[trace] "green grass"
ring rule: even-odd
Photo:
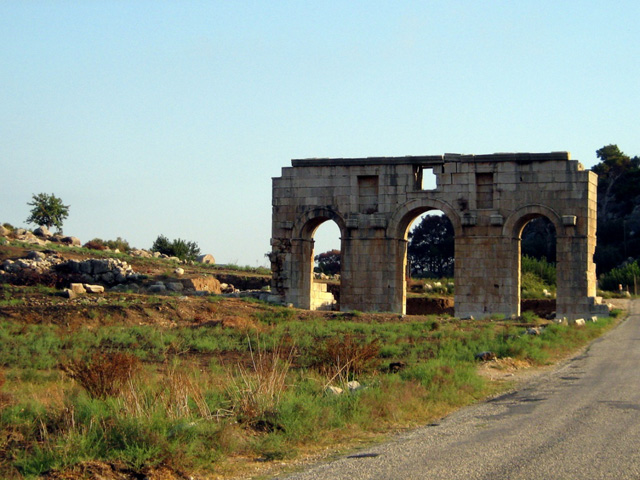
[[[301,320],[293,309],[266,306],[252,318],[256,327],[249,331],[218,327],[100,326],[89,329],[68,330],[54,325],[26,325],[6,320],[0,321],[0,393],[11,400],[0,408],[0,477],[34,478],[53,469],[63,469],[86,460],[119,461],[136,470],[156,465],[172,465],[181,470],[207,473],[220,467],[228,457],[241,455],[268,461],[292,458],[312,445],[333,445],[352,438],[428,422],[462,405],[478,400],[500,388],[477,375],[476,352],[493,351],[500,357],[515,357],[541,366],[590,341],[612,325],[613,319],[603,319],[580,328],[554,324],[547,326],[539,336],[525,335],[525,327],[507,320],[466,321],[429,316],[380,321],[356,315],[306,316]],[[125,352],[140,358],[144,366],[120,394],[96,400],[57,368],[69,358],[88,358],[94,353]],[[338,396],[324,393],[327,385],[343,387],[348,392]],[[358,380],[365,388],[349,394],[346,380]],[[407,366],[396,374],[388,371],[390,362],[403,362]],[[23,439],[17,443],[1,440],[18,436]]]

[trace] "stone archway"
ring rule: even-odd
[[[313,270],[314,264],[314,243],[313,236],[318,227],[326,221],[335,221],[340,231],[341,242],[345,235],[346,229],[345,221],[340,214],[330,207],[313,207],[305,210],[296,220],[292,226],[292,233],[288,263],[299,266],[289,270],[291,274],[287,279],[289,284],[293,286],[289,291],[289,296],[285,297],[285,301],[306,309],[314,310],[324,308],[330,303],[333,297],[327,292],[326,285],[314,282]]]
[[[342,257],[341,310],[404,312],[404,278],[402,266],[406,249],[406,229],[417,212],[433,209],[442,210],[452,222],[456,237],[455,269],[456,285],[455,311],[457,316],[511,315],[519,313],[519,259],[516,255],[521,229],[532,216],[544,216],[554,222],[558,236],[558,255],[562,255],[562,267],[558,274],[562,299],[558,294],[558,313],[571,317],[605,312],[595,297],[595,270],[593,259],[595,245],[597,177],[563,151],[544,154],[523,153],[482,155],[457,155],[381,158],[292,160],[292,167],[283,168],[281,177],[273,178],[272,267],[272,291],[285,301],[303,308],[313,308],[306,292],[313,231],[322,221],[334,220],[340,228]],[[436,189],[423,189],[423,169],[435,173]]]
[[[462,233],[460,219],[454,208],[442,201],[435,199],[415,199],[407,202],[397,208],[390,220],[387,229],[387,237],[394,240],[397,245],[396,250],[396,257],[393,263],[395,267],[394,275],[396,284],[402,286],[395,291],[394,306],[393,311],[397,311],[403,314],[406,313],[406,272],[407,252],[408,242],[407,237],[410,225],[421,214],[434,210],[440,210],[448,217],[453,226],[455,238]]]

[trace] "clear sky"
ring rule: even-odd
[[[195,241],[222,264],[267,265],[264,255],[270,249],[271,181],[292,158],[389,156],[469,153],[569,151],[588,168],[597,162],[595,150],[613,142],[629,155],[640,155],[640,3],[636,1],[392,1],[249,1],[0,0],[0,221],[25,227],[32,193],[53,193],[71,207],[63,231],[81,239],[122,237],[138,248],[149,248],[158,235]]]

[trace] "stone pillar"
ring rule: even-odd
[[[588,243],[584,237],[570,235],[558,237],[557,256],[557,290],[556,313],[557,318],[565,317],[572,319],[588,315],[590,311],[590,306],[594,301],[595,291],[590,296],[590,288],[589,273],[590,265],[588,247]]]
[[[506,242],[501,236],[473,236],[462,235],[456,237],[455,252],[455,314],[459,317],[473,316],[479,318],[493,314],[502,314],[508,317],[518,313],[518,302],[517,287],[513,277],[517,275],[517,266],[513,259],[518,257],[515,251],[519,246],[519,242]]]
[[[286,293],[285,301],[304,309],[311,309],[311,296],[313,277],[313,252],[314,244],[313,240],[297,239],[291,239],[291,260],[288,271],[289,279],[289,287]]]
[[[363,229],[342,242],[345,260],[341,267],[341,282],[340,305],[342,311],[358,310],[365,311],[397,311],[397,288],[395,276],[395,263],[389,259],[395,258],[394,240],[384,238],[384,230],[378,229]]]

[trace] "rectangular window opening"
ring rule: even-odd
[[[378,212],[378,175],[374,176],[358,176],[358,185],[359,207],[360,213],[370,214]]]
[[[418,190],[423,190],[428,191],[437,189],[437,178],[432,167],[425,167],[419,166],[415,168],[414,172],[416,188]]]
[[[493,209],[493,192],[494,190],[493,173],[476,173],[476,189],[477,209]]]

